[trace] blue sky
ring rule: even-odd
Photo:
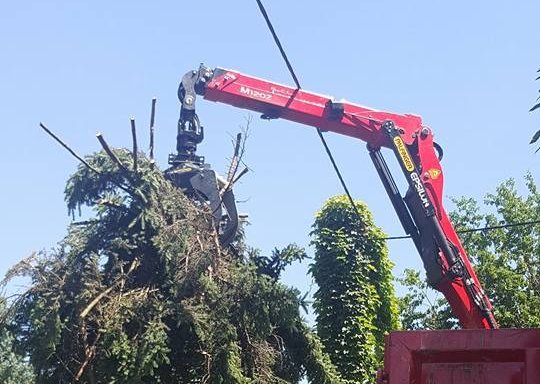
[[[0,274],[31,251],[51,248],[61,239],[70,220],[63,199],[64,182],[78,163],[37,127],[41,120],[82,155],[100,149],[94,133],[101,131],[112,146],[130,146],[129,117],[136,117],[141,147],[146,145],[150,98],[157,97],[157,159],[166,168],[167,155],[174,150],[178,104],[175,92],[181,75],[203,62],[210,66],[221,66],[285,84],[293,84],[254,1],[206,2],[161,1],[18,1],[0,3],[0,112],[2,127],[0,210]],[[540,127],[540,115],[527,113],[538,93],[534,78],[540,65],[539,2],[461,1],[296,1],[274,0],[265,4],[304,88],[380,109],[421,115],[444,148],[445,196],[469,196],[480,198],[508,177],[520,178],[528,169],[539,179],[540,158],[527,143],[534,131]],[[314,213],[328,197],[343,192],[313,128],[282,121],[262,121],[254,114],[245,161],[253,170],[235,188],[241,211],[250,214],[249,243],[266,251],[294,242],[306,246]],[[378,223],[389,235],[403,234],[362,142],[330,134],[326,136],[354,197],[368,203]],[[225,172],[231,150],[230,138],[245,122],[247,111],[203,101],[198,104],[199,115],[206,129],[206,138],[199,151],[218,171]],[[404,267],[420,267],[420,260],[409,240],[390,243],[390,253],[398,274]],[[305,290],[310,286],[305,264],[289,269],[284,280]]]

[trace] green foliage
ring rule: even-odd
[[[398,310],[392,280],[391,270],[393,266],[389,258],[382,230],[375,226],[371,213],[364,203],[356,202],[358,216],[346,196],[337,196],[328,200],[317,214],[312,233],[315,250],[314,261],[309,270],[319,287],[314,296],[314,306],[317,317],[317,332],[323,343],[325,349],[343,377],[349,383],[359,383],[372,381],[377,367],[380,362],[385,335],[388,331],[398,328]]]
[[[420,272],[410,269],[405,269],[403,277],[396,279],[402,286],[406,287],[407,292],[404,296],[399,298],[400,321],[403,328],[408,330],[427,329],[453,329],[458,327],[457,321],[451,312],[445,298],[438,294],[434,294],[435,291],[428,285],[426,280],[421,278]]]
[[[304,249],[299,247],[295,244],[290,244],[281,250],[275,248],[273,251],[271,256],[262,256],[258,250],[251,250],[250,257],[256,266],[258,272],[269,276],[276,280],[277,280],[286,267],[296,261],[301,261],[307,257]]]
[[[14,338],[9,330],[5,321],[7,314],[4,302],[0,300],[0,323],[0,383],[5,384],[30,384],[34,383],[35,377],[31,366],[24,360],[23,356],[15,351],[14,346]]]
[[[220,247],[210,212],[194,205],[177,189],[165,179],[160,171],[140,153],[137,173],[122,170],[104,153],[100,152],[86,159],[100,174],[95,173],[81,165],[66,185],[66,201],[71,212],[88,205],[94,212],[94,218],[71,225],[65,238],[54,251],[35,255],[14,267],[7,276],[30,276],[32,287],[15,302],[12,324],[18,348],[28,353],[39,383],[69,383],[77,381],[91,383],[296,383],[304,376],[318,384],[341,383],[339,376],[323,351],[319,340],[305,324],[299,313],[299,292],[278,282],[279,274],[286,263],[303,256],[303,250],[290,246],[266,259],[230,252]],[[128,150],[113,150],[126,168],[131,168],[132,156]]]
[[[462,240],[484,289],[494,305],[494,313],[501,327],[540,327],[540,224],[535,224],[505,227],[484,231],[461,234]],[[469,229],[481,227],[503,226],[507,224],[540,221],[540,194],[532,176],[527,173],[525,180],[527,195],[520,195],[513,179],[506,181],[497,188],[495,193],[486,195],[484,210],[474,199],[462,198],[455,200],[457,208],[450,216],[457,229]],[[446,302],[440,298],[428,302],[424,283],[418,278],[414,280],[405,278],[405,284],[409,289],[408,295],[401,299],[402,319],[404,325],[407,329],[426,328],[447,328],[456,326],[456,320],[452,316]]]

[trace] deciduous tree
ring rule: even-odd
[[[460,234],[461,238],[485,291],[493,302],[495,315],[501,327],[540,327],[540,194],[532,176],[528,173],[525,177],[526,194],[520,194],[514,180],[510,179],[501,184],[494,193],[487,195],[482,207],[472,198],[461,198],[456,200],[456,208],[450,215],[457,229],[466,230],[485,227],[493,227],[491,229]],[[409,271],[401,282],[409,289],[408,295],[401,299],[401,312],[403,324],[408,328],[425,328],[454,327],[458,324],[453,317],[445,301],[426,290],[425,284],[416,273]]]

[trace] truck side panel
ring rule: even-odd
[[[387,337],[385,353],[384,369],[379,376],[379,384],[540,384],[540,329],[497,329],[493,330],[458,330],[393,332]]]

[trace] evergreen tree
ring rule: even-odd
[[[188,200],[181,192],[165,179],[160,171],[140,153],[136,172],[130,170],[134,158],[128,150],[113,150],[124,167],[119,167],[104,151],[85,158],[92,169],[81,165],[67,182],[66,199],[70,212],[89,206],[94,213],[88,220],[70,225],[67,235],[55,250],[26,259],[11,270],[9,276],[30,276],[32,283],[30,289],[15,302],[12,324],[19,349],[27,352],[37,376],[37,383],[270,383],[298,383],[305,375],[311,384],[340,383],[340,379],[317,337],[301,318],[299,308],[303,304],[297,291],[285,286],[278,281],[284,262],[277,268],[270,263],[276,256],[298,254],[293,246],[266,259],[255,253],[239,254],[220,247],[210,212]]]

